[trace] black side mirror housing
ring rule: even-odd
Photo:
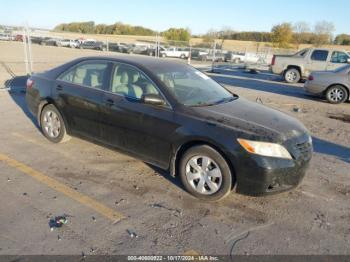
[[[159,95],[155,94],[146,94],[142,96],[142,99],[143,103],[158,106],[162,106],[166,104],[165,100]]]

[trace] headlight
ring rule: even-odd
[[[273,143],[263,142],[253,141],[242,139],[237,139],[240,144],[244,149],[250,153],[264,156],[282,158],[288,159],[292,159],[292,157],[285,147],[279,144]]]

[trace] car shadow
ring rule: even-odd
[[[28,108],[25,100],[26,84],[26,82],[28,78],[28,76],[17,76],[10,79],[5,82],[5,86],[8,90],[8,92],[12,99],[23,112],[32,122],[35,127],[39,129],[39,126],[36,119],[31,113]]]
[[[180,178],[177,174],[176,176],[171,175],[169,170],[162,169],[158,167],[148,163],[144,163],[155,172],[170,182],[178,187],[182,190],[186,191],[184,187],[183,186],[182,181],[181,183]]]
[[[314,152],[331,156],[333,156],[347,163],[350,163],[350,148],[345,146],[339,145],[316,137],[313,137],[313,142]]]

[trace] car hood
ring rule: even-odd
[[[304,125],[294,118],[277,110],[272,109],[263,105],[240,98],[239,98],[231,102],[203,107],[194,107],[193,109],[195,114],[199,117],[213,123],[235,130],[238,136],[249,139],[258,139],[262,141],[276,142],[281,143],[294,137],[298,137],[304,135],[308,132]]]

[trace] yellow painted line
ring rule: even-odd
[[[41,145],[39,142],[29,137],[28,137],[16,132],[13,132],[12,135],[18,138],[20,138],[27,141],[28,142],[30,142],[36,144]]]
[[[188,250],[183,253],[184,256],[199,256],[200,255],[197,251],[190,249],[192,250]]]
[[[26,135],[20,134],[22,133],[13,132],[12,135],[25,141],[28,142],[32,143],[41,147],[48,148],[49,148],[49,145],[41,142]],[[54,147],[51,147],[50,150],[52,150],[68,158],[71,158],[71,155],[68,154],[63,151],[59,150]]]
[[[124,218],[124,215],[114,210],[91,198],[79,192],[48,176],[47,176],[40,172],[35,170],[32,168],[4,154],[0,153],[0,161],[2,161],[8,165],[18,170],[55,190],[84,205],[85,206],[90,208],[107,218],[113,221],[114,223],[119,221]]]

